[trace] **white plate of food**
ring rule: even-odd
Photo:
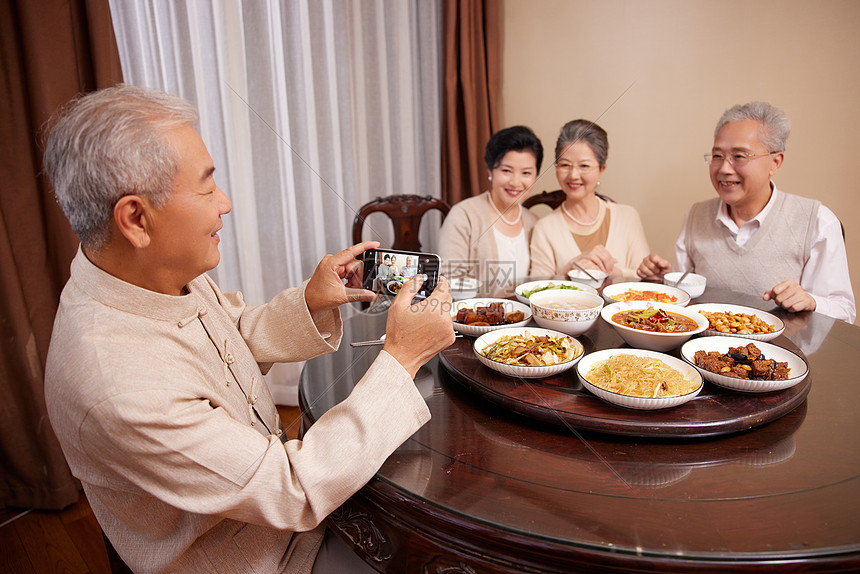
[[[628,345],[632,347],[664,352],[677,348],[693,336],[702,332],[708,327],[708,319],[687,307],[648,301],[627,301],[606,305],[601,312],[602,319],[612,326]]]
[[[582,357],[584,352],[583,345],[573,337],[557,331],[535,327],[515,327],[498,329],[480,336],[473,345],[475,354],[481,363],[505,375],[522,378],[541,378],[557,374],[572,368]]]
[[[709,321],[709,328],[702,333],[703,336],[731,336],[742,337],[759,341],[770,341],[782,334],[785,326],[781,319],[770,313],[755,308],[729,304],[714,303],[691,305],[688,309],[704,315]]]
[[[530,306],[509,299],[493,298],[471,298],[453,302],[451,312],[455,330],[465,335],[478,337],[488,332],[507,327],[524,327],[531,321],[532,317]]]
[[[518,285],[515,290],[516,296],[519,301],[525,304],[529,304],[529,298],[532,294],[552,289],[577,290],[584,291],[597,294],[597,289],[586,284],[574,281],[558,280],[539,280],[537,281],[532,281]]]
[[[691,299],[689,293],[679,288],[658,283],[644,282],[624,282],[608,285],[603,288],[603,297],[609,303],[632,301],[651,301],[659,303],[666,303],[683,307],[687,306]]]
[[[793,386],[803,381],[808,374],[808,366],[805,360],[793,352],[773,344],[741,337],[721,336],[714,336],[690,340],[681,347],[681,358],[699,371],[706,380],[719,386],[735,390],[749,392],[766,392],[782,390]],[[729,354],[731,349],[747,349],[741,354],[750,355],[750,346],[761,352],[758,361],[752,362],[746,359],[736,360],[740,357],[734,353]],[[727,368],[730,373],[737,373],[741,376],[730,376],[717,372]],[[759,378],[758,373],[765,377],[786,377],[784,378]],[[744,370],[749,378],[742,378]],[[743,367],[746,362],[749,368]]]
[[[403,277],[396,277],[386,282],[386,288],[388,292],[394,295],[397,295],[402,287],[405,281]]]
[[[694,366],[675,357],[649,350],[615,348],[588,353],[577,365],[577,374],[584,387],[597,396],[613,404],[624,407],[643,410],[663,409],[681,405],[695,398],[704,386],[702,376]]]

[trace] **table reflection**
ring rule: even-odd
[[[345,505],[336,526],[356,532],[355,520],[362,519],[360,532],[375,532],[370,547],[355,537],[356,550],[383,571],[507,572],[528,569],[555,572],[638,569],[683,572],[705,565],[713,569],[759,572],[800,560],[807,571],[860,567],[860,425],[854,411],[860,392],[855,382],[856,365],[860,363],[860,328],[814,313],[790,314],[756,298],[710,290],[693,302],[730,302],[770,311],[786,321],[786,332],[774,343],[798,347],[806,356],[814,379],[805,401],[786,414],[755,429],[709,438],[640,438],[593,432],[525,417],[474,393],[451,375],[436,358],[419,370],[416,382],[433,418],[385,462],[374,480]],[[362,312],[346,320],[341,350],[306,363],[299,389],[308,425],[347,395],[379,352],[379,348],[350,348],[349,341],[377,338],[384,332],[385,314]],[[590,349],[621,345],[610,326],[600,322],[579,340]]]

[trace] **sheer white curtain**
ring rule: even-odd
[[[241,290],[250,304],[263,303],[285,287],[298,285],[312,273],[323,254],[339,251],[350,244],[352,220],[360,206],[378,196],[402,193],[440,196],[441,56],[441,1],[363,0],[211,0],[166,1],[110,0],[125,82],[167,90],[194,102],[200,113],[200,132],[216,164],[216,182],[230,195],[234,207],[222,230],[221,263],[212,273],[224,290]],[[286,366],[267,376],[281,403],[292,403],[298,366]],[[390,243],[392,236],[387,220],[369,218],[365,237]],[[422,243],[428,250],[436,246],[428,226],[422,230]]]

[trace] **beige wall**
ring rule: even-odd
[[[858,184],[860,107],[860,1],[765,0],[708,2],[695,0],[503,0],[502,124],[529,124],[541,139],[548,154],[536,190],[559,188],[551,161],[559,129],[564,122],[578,118],[594,120],[609,132],[610,154],[600,190],[618,201],[635,206],[642,217],[652,250],[674,261],[673,244],[690,203],[715,196],[702,155],[711,149],[714,125],[723,111],[734,104],[763,99],[785,110],[793,122],[785,162],[773,180],[781,190],[819,199],[837,214],[843,223],[856,298],[860,284],[860,227],[855,222],[860,196],[854,189]]]

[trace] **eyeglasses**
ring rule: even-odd
[[[709,165],[721,165],[726,159],[732,166],[743,166],[753,159],[769,156],[779,152],[771,152],[759,154],[751,154],[744,152],[737,152],[727,155],[722,153],[706,154],[704,156],[705,163]]]
[[[564,162],[565,163],[557,163],[555,168],[559,171],[567,172],[572,171],[575,167],[580,172],[589,172],[598,169],[599,165],[589,164],[572,164]]]

